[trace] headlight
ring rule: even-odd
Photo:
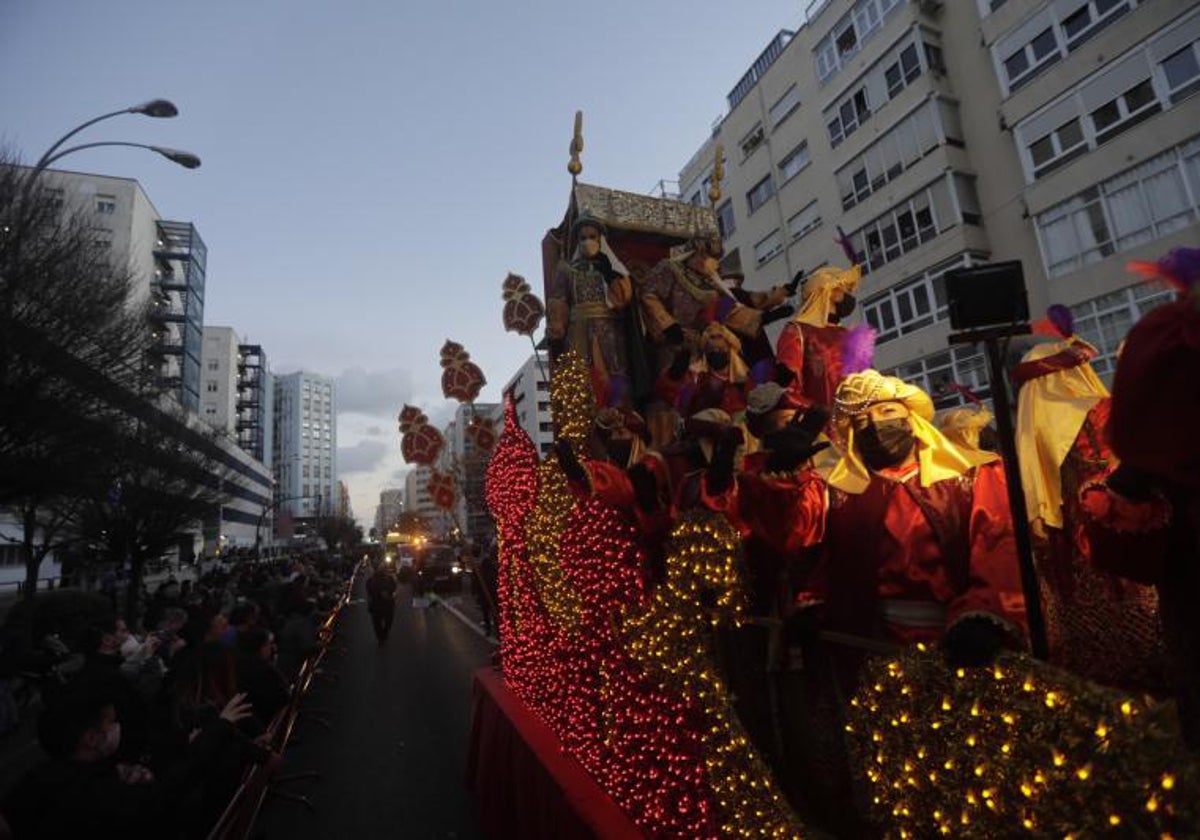
[[[462,571],[462,567],[456,564],[451,567],[452,574],[460,574]]]

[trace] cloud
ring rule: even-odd
[[[388,451],[387,445],[383,442],[371,440],[363,440],[350,447],[339,447],[337,455],[339,474],[345,474],[359,472],[371,472],[381,463]]]
[[[398,415],[404,403],[411,400],[413,389],[412,376],[409,370],[402,368],[369,371],[358,367],[347,369],[335,378],[339,413],[358,413],[372,415]]]
[[[383,437],[385,433],[382,427],[378,426],[371,426],[365,430],[365,434],[370,437]]]

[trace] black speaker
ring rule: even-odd
[[[967,330],[1023,323],[1029,321],[1029,310],[1022,264],[1018,261],[1007,261],[950,270],[945,275],[945,285],[951,325],[953,330]]]

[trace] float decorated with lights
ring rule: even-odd
[[[743,722],[726,644],[730,632],[751,623],[744,540],[730,522],[712,510],[691,511],[669,522],[658,550],[648,550],[643,528],[625,509],[573,488],[573,453],[585,453],[602,403],[635,391],[638,360],[604,347],[618,292],[589,302],[575,320],[556,311],[555,286],[581,218],[603,233],[614,275],[641,281],[645,269],[717,225],[711,208],[579,184],[582,140],[578,116],[571,160],[572,188],[566,217],[542,242],[549,301],[545,306],[522,277],[510,274],[502,283],[505,328],[532,339],[545,314],[551,342],[587,325],[586,360],[577,342],[560,342],[553,357],[550,394],[557,445],[544,460],[519,424],[511,401],[487,474],[486,495],[499,540],[500,662],[505,686],[554,733],[560,744],[643,833],[657,837],[789,837],[806,835],[803,779],[768,755]],[[814,747],[835,740],[853,779],[852,824],[899,837],[964,836],[1187,836],[1196,834],[1200,800],[1196,769],[1165,703],[1089,682],[1021,653],[1004,653],[984,667],[949,669],[939,649],[921,644],[871,658],[838,719],[838,730],[805,735]],[[721,156],[718,150],[711,199],[720,199]],[[412,449],[429,452],[435,443],[413,441]],[[611,319],[596,327],[582,318]]]

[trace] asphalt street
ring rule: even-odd
[[[283,775],[317,770],[321,778],[285,784],[285,790],[308,797],[314,808],[270,796],[265,804],[254,836],[268,838],[480,838],[464,783],[469,724],[471,674],[489,661],[494,647],[443,605],[414,606],[408,586],[401,587],[394,626],[388,641],[380,646],[374,637],[360,578],[325,666],[333,679],[320,682],[310,695],[293,743],[286,753]],[[319,715],[329,721],[328,729],[316,722]]]

